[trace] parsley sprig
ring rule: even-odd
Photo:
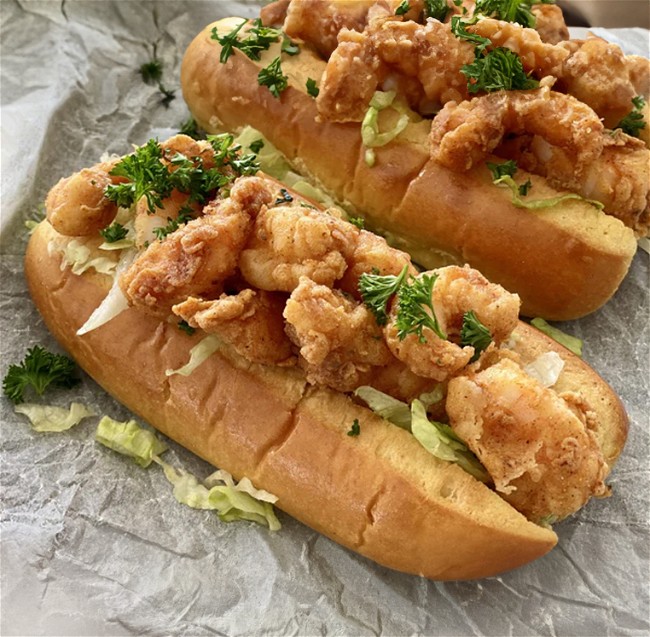
[[[402,1],[396,9],[395,11],[395,15],[400,16],[404,15],[410,11],[411,7],[408,0],[402,0]]]
[[[31,386],[41,396],[49,385],[69,388],[77,384],[80,380],[76,375],[76,364],[66,356],[52,353],[37,345],[29,349],[23,361],[19,365],[11,364],[3,381],[3,392],[13,402],[17,404],[24,401],[24,391]]]
[[[100,230],[100,234],[104,239],[108,243],[114,243],[123,239],[127,236],[128,230],[121,224],[117,222],[113,222],[113,223],[104,229]]]
[[[440,22],[444,22],[450,9],[450,8],[445,0],[424,0],[424,7],[425,17],[429,18],[430,17],[439,20]]]
[[[492,17],[504,21],[517,23],[525,27],[534,28],[536,24],[536,19],[531,10],[531,6],[537,2],[529,0],[477,0],[474,13],[488,17]]]
[[[473,310],[464,313],[461,331],[461,345],[466,346],[472,346],[475,352],[471,360],[473,362],[478,359],[481,353],[489,346],[492,341],[492,335],[489,330],[478,318]]]
[[[258,74],[258,84],[262,86],[267,86],[274,97],[279,98],[281,92],[287,88],[288,84],[288,76],[283,74],[282,70],[280,57],[278,56],[266,67],[260,70]]]
[[[432,296],[433,288],[438,277],[437,273],[430,275],[423,273],[418,278],[413,278],[411,283],[405,283],[398,289],[398,307],[396,321],[398,332],[398,338],[402,340],[412,333],[416,334],[421,343],[425,343],[426,339],[423,333],[424,328],[429,328],[441,339],[447,338],[438,321],[432,303]]]
[[[167,224],[164,226],[154,228],[153,231],[157,239],[162,240],[168,235],[177,230],[180,226],[185,224],[194,218],[193,210],[189,207],[184,207],[180,209],[176,218],[167,217]]]
[[[643,109],[645,105],[645,100],[641,95],[632,98],[634,109],[620,121],[616,128],[633,137],[639,137],[639,132],[647,126],[643,116]]]
[[[386,325],[388,320],[387,307],[388,302],[397,292],[406,279],[408,274],[408,265],[405,265],[399,275],[379,275],[378,270],[370,274],[364,272],[359,279],[358,289],[365,304],[375,317],[377,324],[381,326]]]
[[[220,62],[225,64],[236,49],[240,50],[252,60],[260,61],[262,52],[268,50],[272,44],[282,40],[281,51],[289,55],[297,55],[300,51],[300,47],[287,36],[281,29],[265,26],[259,18],[254,20],[250,29],[240,38],[239,33],[248,22],[244,20],[239,24],[228,34],[220,36],[216,27],[212,28],[211,39],[216,40],[222,47]]]
[[[460,70],[468,79],[468,92],[475,93],[480,91],[491,92],[501,90],[525,90],[539,87],[539,82],[531,78],[524,70],[521,58],[514,52],[506,48],[499,47],[483,55],[477,55],[473,63],[464,65]]]

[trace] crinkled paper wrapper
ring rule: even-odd
[[[593,501],[573,518],[556,526],[560,544],[546,557],[506,575],[473,582],[437,583],[387,570],[346,550],[281,513],[282,529],[278,534],[248,523],[223,523],[211,512],[192,510],[177,503],[159,467],[144,469],[93,442],[95,418],[64,434],[36,434],[2,397],[1,633],[52,635],[209,635],[291,634],[386,635],[647,635],[649,631],[648,474],[648,254],[638,253],[630,273],[612,301],[597,313],[563,327],[586,341],[585,358],[614,386],[628,410],[632,426],[627,447],[610,480],[614,497]],[[24,220],[34,214],[47,191],[58,179],[94,162],[106,151],[122,154],[156,134],[162,139],[176,131],[188,114],[179,91],[179,66],[185,46],[204,25],[226,15],[255,15],[255,3],[189,2],[2,0],[2,260],[1,264],[2,374],[34,344],[57,348],[28,297],[21,264],[26,240]],[[126,420],[128,413],[86,377],[79,389],[52,397],[61,405],[78,399],[101,413]],[[176,91],[176,99],[165,109],[156,88],[143,84],[136,69],[151,58],[154,50],[165,63],[163,85]],[[170,460],[204,478],[212,469],[173,443]],[[612,31],[629,50],[647,55],[647,31]],[[453,551],[454,537],[439,537]]]

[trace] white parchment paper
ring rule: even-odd
[[[546,557],[517,571],[478,582],[436,583],[386,570],[340,547],[280,513],[284,528],[276,535],[248,523],[223,524],[213,514],[179,506],[158,467],[145,470],[94,443],[95,418],[64,434],[35,434],[4,398],[0,401],[1,561],[1,635],[248,635],[252,634],[325,635],[649,635],[650,564],[649,549],[649,255],[638,253],[626,281],[608,305],[588,318],[559,326],[585,340],[585,357],[620,394],[630,416],[629,443],[610,480],[615,496],[591,503],[572,519],[558,525],[559,546]],[[59,350],[30,302],[21,270],[26,237],[24,225],[56,180],[96,161],[104,151],[123,153],[157,133],[161,138],[176,131],[188,114],[179,90],[179,66],[185,46],[206,23],[226,15],[255,15],[256,3],[184,1],[1,0],[0,7],[1,64],[2,256],[0,264],[1,375],[35,343]],[[79,399],[101,413],[124,419],[129,414],[85,376],[80,388],[51,397],[60,405]],[[153,56],[154,49],[165,64],[163,84],[178,95],[166,109],[156,88],[143,84],[136,70]],[[599,32],[647,56],[648,31]],[[172,443],[171,459],[202,477],[209,475],[211,468]],[[440,537],[453,551],[454,537]]]

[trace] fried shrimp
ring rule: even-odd
[[[499,92],[477,97],[469,101],[458,104],[449,102],[433,121],[431,130],[432,158],[455,171],[464,171],[485,160],[501,142],[506,134],[527,134],[538,135],[552,145],[560,148],[571,161],[571,175],[564,177],[568,179],[581,174],[587,166],[599,157],[603,149],[603,125],[593,110],[575,98],[543,88],[539,90]]]
[[[309,382],[325,385],[339,391],[350,391],[370,381],[374,368],[386,365],[394,360],[382,338],[382,333],[373,316],[366,307],[349,299],[341,292],[318,284],[306,277],[301,277],[299,284],[292,293],[286,305],[284,316],[287,322],[287,332],[292,340],[300,349],[300,363],[305,370]]]
[[[561,519],[579,509],[592,496],[604,496],[609,492],[603,481],[607,467],[595,437],[585,424],[584,407],[574,401],[569,405],[553,391],[545,388],[511,360],[504,360],[478,373],[456,377],[449,382],[446,408],[452,427],[481,461],[493,479],[496,489],[511,504],[530,519],[540,522]]]
[[[536,21],[534,29],[539,33],[541,41],[552,44],[556,44],[562,41],[568,40],[570,36],[563,14],[562,10],[559,6],[552,4],[534,4],[531,9]]]
[[[107,186],[120,182],[121,178],[111,176],[109,173],[119,160],[100,163],[90,168],[85,168],[69,177],[61,179],[50,191],[46,199],[45,206],[48,220],[58,233],[68,236],[87,236],[97,233],[111,223],[117,214],[118,208],[116,204],[105,197],[104,193]]]
[[[261,179],[250,177],[239,181],[232,189],[228,200],[210,202],[204,209],[204,216],[189,222],[160,241],[150,244],[121,276],[120,285],[130,303],[157,315],[167,314],[172,306],[181,302],[189,296],[219,294],[223,281],[234,273],[241,252],[253,226],[253,219],[260,208],[271,202],[272,194]]]
[[[239,265],[242,275],[250,284],[263,290],[290,292],[297,287],[301,276],[307,276],[317,283],[331,286],[342,277],[358,240],[359,230],[335,215],[296,205],[288,206],[284,205],[262,210],[257,217],[250,241],[241,255]]]
[[[234,348],[236,352],[249,361],[260,364],[286,366],[295,363],[291,342],[285,333],[285,326],[282,314],[285,301],[283,295],[247,289],[235,295],[222,294],[217,300],[204,300],[192,297],[172,307],[173,313],[185,320],[191,326],[217,335],[225,342]]]
[[[520,304],[518,295],[507,293],[500,285],[490,283],[478,272],[467,267],[449,266],[430,272],[423,273],[418,277],[438,275],[432,290],[431,303],[441,331],[448,337],[444,340],[428,327],[424,327],[422,334],[424,342],[413,332],[400,339],[398,323],[400,299],[393,302],[388,323],[384,329],[384,335],[391,352],[417,375],[443,382],[455,374],[469,363],[475,352],[473,347],[459,345],[465,312],[472,310],[489,331],[493,339],[497,344],[507,339],[517,324]]]

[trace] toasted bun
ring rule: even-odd
[[[461,579],[485,577],[520,566],[548,552],[558,540],[554,532],[531,523],[496,494],[456,465],[432,457],[409,433],[375,416],[371,411],[352,402],[345,394],[308,386],[299,370],[256,366],[224,350],[204,361],[199,374],[166,376],[165,369],[178,368],[187,361],[189,349],[202,338],[199,333],[189,337],[174,326],[130,308],[99,328],[80,337],[75,333],[105,296],[111,282],[110,277],[87,272],[80,277],[61,267],[59,255],[47,249],[57,232],[45,221],[33,233],[26,254],[25,271],[32,298],[52,333],[80,364],[108,392],[143,419],[202,458],[279,496],[278,507],[339,543],[388,567],[436,579]],[[605,427],[597,433],[609,464],[617,457],[625,439],[627,423],[623,409],[609,387],[587,365],[537,331],[522,323],[515,333],[516,348],[526,361],[549,349],[557,350],[566,362],[562,389],[584,391]],[[361,422],[362,436],[346,436],[355,417]]]
[[[551,208],[534,211],[514,207],[510,192],[493,186],[488,169],[481,166],[462,174],[448,170],[430,159],[428,146],[429,122],[413,123],[393,142],[376,150],[376,164],[371,168],[367,167],[358,124],[318,123],[315,100],[305,92],[306,78],[319,80],[326,64],[305,46],[300,55],[282,58],[282,71],[290,77],[290,86],[277,98],[257,82],[257,72],[279,54],[273,47],[256,63],[237,50],[224,65],[219,62],[220,45],[209,36],[215,25],[223,35],[242,20],[225,19],[210,25],[191,42],[183,61],[181,79],[184,97],[198,123],[208,131],[237,130],[248,124],[259,130],[302,172],[324,187],[344,206],[364,215],[371,229],[389,234],[400,248],[410,252],[416,261],[429,268],[451,263],[470,264],[492,280],[521,295],[523,314],[562,321],[583,316],[601,307],[615,292],[629,267],[637,246],[633,232],[617,219],[599,211],[585,201],[570,200]],[[529,175],[539,198],[557,196],[557,192],[539,176]]]

